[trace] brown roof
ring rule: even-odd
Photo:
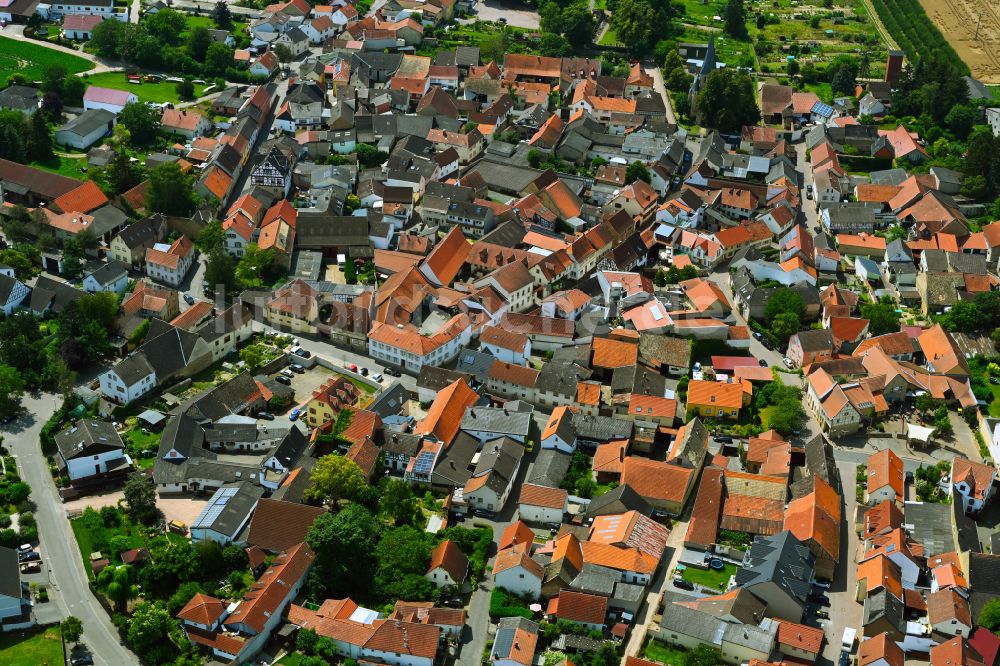
[[[526,335],[494,326],[485,326],[480,335],[480,340],[481,344],[489,344],[503,349],[524,352],[528,342],[528,338]]]
[[[313,551],[304,543],[300,543],[278,556],[244,596],[238,605],[225,621],[226,625],[235,624],[242,624],[259,633],[263,631],[266,623],[271,615],[275,613],[282,602],[290,596],[292,590],[308,571],[315,557]]]
[[[523,521],[519,520],[507,527],[503,532],[498,543],[498,550],[502,551],[515,545],[522,543],[532,543],[534,539],[534,533]]]
[[[443,540],[431,552],[428,573],[440,567],[445,570],[456,583],[460,583],[464,581],[468,572],[469,561],[467,557],[452,540]]]
[[[554,508],[565,509],[568,494],[566,490],[559,488],[554,488],[527,483],[522,486],[518,504]]]
[[[821,477],[815,476],[813,492],[807,495],[794,500],[787,505],[784,528],[790,531],[802,542],[810,541],[816,544],[826,558],[835,562],[839,560],[841,513],[840,495]]]
[[[74,189],[55,199],[53,205],[60,210],[67,213],[77,212],[82,213],[88,213],[107,203],[108,199],[94,181],[86,181]]]
[[[886,486],[891,486],[895,493],[897,501],[903,502],[904,498],[904,474],[903,463],[899,456],[889,449],[885,449],[869,456],[867,463],[868,467],[867,492],[871,494]]]
[[[226,608],[225,603],[213,597],[199,592],[195,594],[177,615],[178,619],[203,625],[210,626],[221,617]]]
[[[592,363],[593,367],[611,369],[635,365],[638,357],[638,344],[630,343],[604,338],[594,338],[592,344],[593,358]]]
[[[865,666],[884,658],[888,666],[904,666],[904,652],[888,634],[884,632],[861,642],[859,650],[858,666]]]
[[[14,162],[6,159],[0,159],[0,180],[15,183],[24,187],[44,198],[53,200],[81,186],[84,182],[78,180]]]
[[[791,647],[814,654],[819,654],[825,634],[822,629],[807,626],[783,620],[779,623],[777,633],[777,640],[780,645]]]
[[[927,598],[928,620],[933,625],[943,622],[954,620],[971,628],[973,625],[968,601],[952,588],[931,593]]]
[[[678,502],[683,502],[691,476],[694,470],[662,462],[634,456],[627,456],[624,461],[622,477],[622,483],[630,485],[639,495],[645,498]]]
[[[566,590],[562,590],[558,596],[550,601],[548,610],[549,614],[554,615],[560,619],[589,624],[603,625],[607,615],[607,597]]]
[[[384,652],[428,658],[436,657],[441,629],[432,625],[410,624],[394,621],[382,621],[364,645],[367,650],[374,650]]]
[[[722,470],[714,468],[706,468],[703,472],[689,522],[684,542],[689,544],[706,547],[714,543],[718,533],[723,490],[722,479]]]

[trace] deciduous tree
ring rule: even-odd
[[[329,454],[319,459],[314,468],[311,478],[312,483],[305,492],[305,496],[311,501],[328,502],[331,506],[336,507],[341,499],[353,499],[367,484],[360,467],[353,461],[341,455],[335,454]]]
[[[755,94],[753,84],[748,74],[735,68],[726,68],[716,70],[708,75],[697,100],[697,111],[705,126],[717,129],[724,132],[738,132],[743,126],[756,124],[760,119],[760,113]]]
[[[171,162],[162,165],[150,171],[148,175],[150,183],[147,195],[147,207],[150,211],[184,217],[189,216],[197,204],[197,198],[193,190],[190,177],[182,172],[179,165]]]

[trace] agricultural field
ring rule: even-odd
[[[913,47],[919,49],[934,45],[944,49],[943,54],[957,62],[959,56],[971,71],[972,76],[990,84],[1000,84],[1000,7],[995,0],[920,0],[921,16],[928,17],[938,34],[934,37],[926,28],[918,35]],[[896,8],[906,20],[898,22],[909,29],[918,21],[913,15],[915,7],[911,5],[903,5],[897,0],[874,0],[877,8],[881,3]],[[884,18],[886,24],[903,49],[907,48]]]
[[[939,53],[957,65],[960,61],[953,48],[931,21],[921,4],[902,0],[872,0],[873,5],[881,21],[893,38],[911,61],[917,58]],[[942,6],[948,2],[941,2]]]
[[[138,96],[140,101],[154,103],[179,103],[180,100],[176,92],[176,83],[167,81],[154,83],[146,82],[139,84],[129,83],[124,72],[107,72],[84,77],[89,84],[119,90],[126,90],[134,93]],[[206,84],[195,84],[195,97],[201,97],[205,92]]]
[[[5,37],[0,37],[0,86],[4,83],[9,76],[15,73],[24,74],[29,80],[40,80],[46,67],[54,64],[58,64],[66,68],[69,73],[74,74],[92,69],[94,65],[85,59],[47,48],[41,45],[13,40]]]

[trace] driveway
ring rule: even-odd
[[[676,117],[673,109],[669,92],[665,88],[661,70],[659,66],[652,61],[644,61],[643,66],[644,72],[648,74],[653,78],[654,88],[661,96],[664,102],[666,113],[666,118],[668,123],[676,125]]]
[[[502,0],[481,0],[475,6],[475,18],[484,21],[497,21],[504,18],[509,26],[535,30],[539,28],[539,14],[533,10],[526,9],[523,4],[516,2],[506,2]]]
[[[109,617],[90,592],[87,578],[75,539],[44,457],[39,453],[39,432],[46,419],[55,412],[61,402],[61,396],[45,393],[27,395],[22,399],[23,413],[17,421],[0,427],[5,445],[17,459],[22,477],[31,487],[40,542],[40,552],[49,569],[48,575],[52,584],[49,604],[57,605],[61,618],[73,614],[81,619],[84,627],[83,640],[93,651],[95,663],[101,666],[115,666],[139,663],[134,655],[120,644],[118,634]],[[93,379],[82,378],[83,385]]]
[[[157,505],[164,515],[164,520],[168,523],[173,520],[177,520],[182,522],[189,526],[195,521],[208,502],[208,498],[197,498],[185,496],[172,496],[162,497],[157,498]]]

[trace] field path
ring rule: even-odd
[[[12,40],[30,43],[51,50],[72,55],[92,62],[96,66],[84,73],[93,74],[120,69],[121,64],[110,64],[106,61],[92,54],[44,41],[36,40],[23,36],[24,25],[18,24],[10,24],[0,32],[0,36],[6,37]]]
[[[884,25],[878,13],[875,9],[870,0],[862,0],[867,12],[873,21],[882,38],[892,50],[900,50],[898,45]]]

